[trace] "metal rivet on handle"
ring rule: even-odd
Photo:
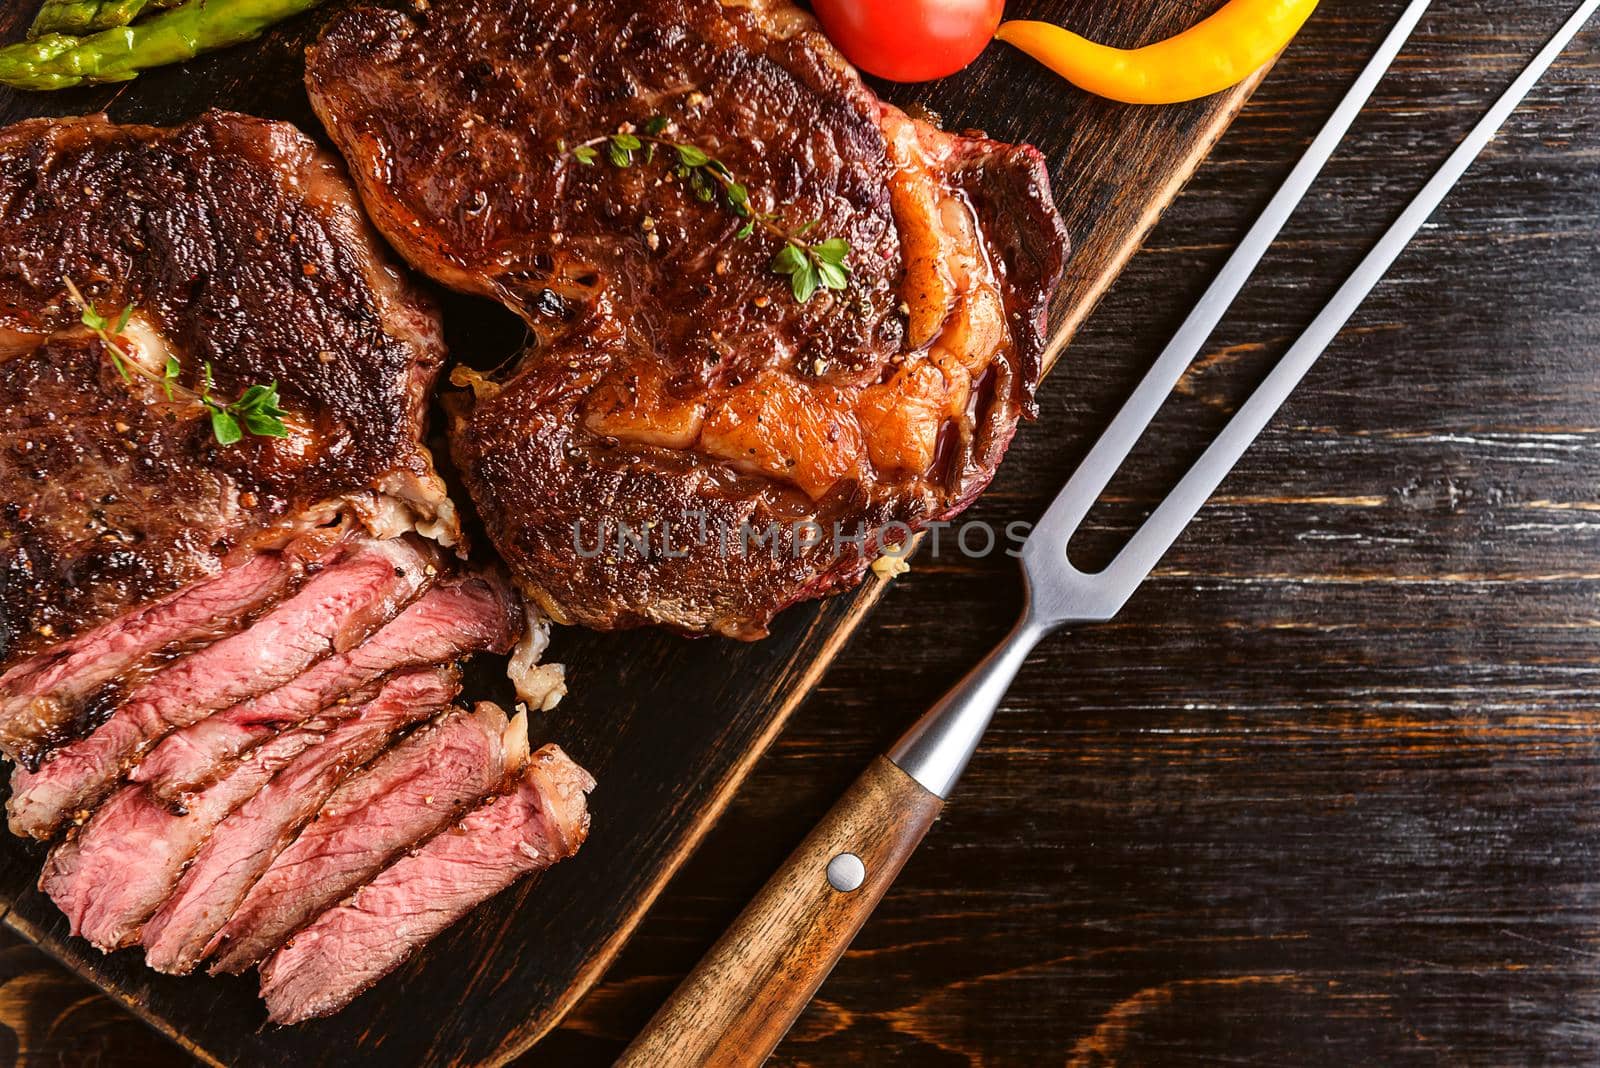
[[[860,858],[854,854],[846,852],[835,856],[829,862],[826,869],[828,881],[835,890],[845,893],[852,892],[861,886],[865,879],[866,869]]]

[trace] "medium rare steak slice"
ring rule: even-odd
[[[185,867],[220,822],[308,750],[323,750],[343,725],[339,724],[330,735],[310,727],[285,732],[259,748],[213,786],[193,797],[176,813],[136,785],[122,788],[96,810],[89,822],[51,852],[38,884],[69,918],[72,934],[84,937],[102,951],[110,951],[138,942],[143,924],[172,893]],[[383,690],[370,706],[348,713],[358,718],[375,705],[393,723],[397,706],[408,722],[419,721],[451,702],[456,690],[449,677],[427,674]]]
[[[176,813],[153,799],[145,788],[132,784],[117,791],[96,810],[88,822],[53,850],[41,874],[39,886],[69,918],[72,935],[82,936],[106,953],[136,942],[142,924],[170,894],[183,867],[215,825],[253,793],[282,766],[321,736],[311,730],[285,733],[257,751],[257,757],[194,798],[186,808]]]
[[[0,679],[0,752],[19,762],[34,763],[42,750],[63,741],[90,713],[104,691],[126,688],[132,675],[159,653],[223,636],[265,604],[286,592],[299,569],[292,559],[268,551],[153,604],[90,631],[15,666]]]
[[[531,873],[541,871],[574,854],[587,836],[589,821],[586,798],[595,781],[556,746],[547,746],[536,753],[513,791],[494,798],[394,863],[298,933],[261,966],[261,991],[273,1023],[290,1024],[334,1013],[473,908]]]
[[[308,58],[311,100],[347,159],[374,222],[413,265],[448,285],[497,299],[527,320],[536,342],[506,376],[461,375],[474,391],[452,402],[451,448],[492,538],[527,590],[555,619],[604,628],[649,624],[755,638],[782,607],[854,583],[884,544],[961,511],[990,480],[1021,415],[1032,413],[1047,307],[1061,272],[1067,244],[1038,151],[940,131],[879,101],[800,9],[783,0],[435,0],[405,13],[358,6],[337,14]],[[791,277],[815,253],[808,272],[828,284],[812,295]]]
[[[421,441],[427,399],[444,354],[437,311],[404,277],[365,222],[339,164],[287,124],[215,112],[175,129],[114,125],[102,117],[26,121],[0,132],[0,667],[146,606],[346,511],[387,536],[415,522],[448,543],[455,538],[453,511]],[[246,435],[237,444],[221,445],[200,398],[209,366],[212,398],[232,403],[251,386],[277,384],[289,437]],[[121,339],[125,366],[83,324],[66,286],[69,279],[109,323],[131,308]]]
[[[433,555],[421,542],[404,538],[391,541],[361,541],[247,629],[181,658],[143,684],[92,734],[50,753],[36,771],[19,765],[12,774],[8,814],[13,834],[49,837],[61,822],[102,799],[144,750],[174,729],[287,682],[319,660],[357,645],[429,584]]]
[[[452,669],[430,668],[399,674],[387,681],[376,696],[336,724],[318,743],[292,760],[211,832],[188,866],[171,895],[145,926],[142,936],[148,966],[160,971],[179,975],[192,970],[219,929],[230,918],[258,878],[323,805],[338,784],[388,746],[397,733],[448,706],[459,690],[459,678]],[[260,747],[222,782],[237,778],[279,744],[275,740]],[[199,795],[204,799],[220,788],[221,784]]]
[[[212,972],[238,973],[259,961],[305,924],[384,868],[401,852],[434,833],[521,772],[529,756],[526,717],[520,714],[508,723],[503,711],[485,702],[472,712],[453,712],[401,742],[360,774],[341,785],[293,843],[278,855],[211,943],[217,955]]]
[[[132,780],[149,784],[156,796],[171,802],[213,780],[241,755],[272,736],[276,730],[313,715],[348,692],[364,686],[384,674],[404,666],[443,663],[486,650],[504,653],[511,647],[520,625],[515,593],[496,572],[484,572],[440,583],[361,645],[325,661],[280,689],[212,716],[166,737],[132,773]]]

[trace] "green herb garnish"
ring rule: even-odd
[[[795,239],[790,239],[773,259],[770,266],[775,273],[788,276],[795,299],[804,304],[820,288],[838,291],[847,289],[849,268],[844,264],[851,248],[843,238],[834,238],[812,245]]]
[[[209,409],[213,434],[221,445],[231,445],[241,440],[244,431],[259,436],[284,438],[290,436],[282,418],[287,413],[280,408],[276,381],[268,386],[257,384],[249,386],[238,400],[224,403],[210,393],[214,382],[212,365],[208,362],[204,365],[199,400]]]
[[[80,311],[80,321],[100,339],[120,376],[127,382],[132,382],[129,365],[138,366],[116,340],[125,330],[135,310],[131,304],[124,307],[114,323],[108,320],[83,298],[81,293],[68,278],[65,282],[71,298]]]
[[[237,400],[228,402],[213,395],[214,377],[210,362],[204,364],[199,391],[194,398],[208,410],[213,434],[218,443],[225,446],[234,444],[241,440],[245,431],[258,436],[285,438],[290,434],[282,419],[287,413],[279,407],[277,384],[249,386]],[[124,307],[115,321],[109,320],[90,304],[70,279],[63,279],[70,298],[80,312],[80,321],[99,338],[123,380],[131,383],[134,372],[153,381],[161,387],[168,401],[174,400],[174,386],[179,384],[183,366],[175,355],[168,354],[160,376],[133,360],[118,340],[126,329],[135,310],[131,304]]]
[[[674,174],[685,183],[692,196],[703,203],[713,203],[720,190],[726,209],[745,221],[734,235],[737,241],[751,237],[758,227],[783,244],[768,266],[775,273],[789,278],[792,296],[804,305],[819,289],[841,291],[848,288],[850,269],[847,262],[852,250],[846,238],[834,237],[811,243],[803,238],[820,223],[815,219],[792,231],[785,228],[778,213],[757,213],[751,204],[750,192],[722,161],[695,144],[663,138],[671,123],[661,115],[650,118],[638,132],[626,129],[611,135],[593,138],[569,149],[563,141],[558,143],[559,150],[585,166],[595,166],[604,151],[607,162],[620,169],[632,167],[641,151],[646,165],[655,161],[658,147],[668,154]]]
[[[163,374],[162,387],[168,401],[173,401],[173,385],[178,382],[181,372],[181,365],[175,356],[169,354],[165,363]]]

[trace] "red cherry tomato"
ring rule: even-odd
[[[849,60],[864,71],[892,81],[913,82],[929,80],[953,74],[971,63],[992,39],[1003,15],[1004,0],[814,0],[814,8],[828,36]]]

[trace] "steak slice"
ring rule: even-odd
[[[433,557],[418,541],[361,542],[245,630],[183,657],[138,688],[104,723],[88,736],[52,752],[36,771],[20,765],[13,772],[7,809],[13,834],[49,837],[64,819],[99,802],[145,749],[173,730],[293,679],[313,663],[356,645],[428,585]]]
[[[393,676],[371,700],[336,724],[321,741],[294,759],[214,829],[182,875],[170,896],[145,926],[142,936],[148,966],[170,974],[188,973],[199,962],[210,941],[237,908],[264,871],[316,813],[342,780],[382,751],[400,731],[448,706],[459,690],[459,678],[453,670],[432,667]],[[229,782],[262,760],[257,754],[222,782]],[[278,744],[271,741],[253,752],[263,754]],[[220,787],[212,787],[199,796],[208,797]]]
[[[552,744],[535,753],[524,775],[510,793],[495,797],[399,860],[295,935],[261,966],[261,991],[273,1023],[290,1024],[336,1012],[477,905],[530,874],[541,871],[574,854],[587,836],[589,820],[585,795],[595,786],[592,777]]]
[[[39,886],[69,918],[72,934],[83,937],[107,953],[137,941],[141,925],[171,893],[183,867],[211,831],[230,811],[258,790],[281,767],[320,737],[315,731],[305,730],[286,733],[261,748],[254,759],[191,800],[189,806],[177,814],[151,797],[145,788],[133,784],[117,791],[98,808],[86,824],[52,851],[41,874]]]
[[[515,639],[519,624],[515,592],[495,573],[481,573],[438,584],[360,646],[325,661],[287,685],[253,701],[247,701],[167,736],[132,773],[132,780],[148,784],[158,797],[172,803],[211,781],[241,755],[270,737],[280,728],[313,715],[348,692],[363,687],[384,674],[404,666],[444,663],[485,649],[504,653]]]
[[[462,374],[473,393],[451,398],[450,447],[490,534],[528,594],[556,620],[606,629],[650,624],[755,639],[783,606],[855,583],[881,548],[962,510],[988,483],[1032,397],[1041,368],[1047,307],[1062,270],[1067,243],[1038,151],[940,131],[879,101],[801,10],[785,0],[437,0],[406,13],[359,6],[337,13],[308,57],[311,100],[346,159],[375,224],[413,265],[449,286],[497,299],[526,320],[536,340],[508,375]],[[846,240],[848,287],[799,300],[773,260],[813,220],[802,241]],[[717,159],[761,218],[750,237],[704,168],[691,172],[670,144],[623,167],[608,163],[606,137],[621,131],[660,138]],[[573,146],[598,147],[600,159],[584,166]]]
[[[297,573],[293,561],[270,551],[139,610],[90,631],[15,666],[0,679],[0,751],[17,762],[34,763],[42,751],[64,739],[89,711],[92,701],[111,684],[128,682],[128,676],[157,653],[191,644],[201,644],[230,632],[239,618],[247,618],[261,606],[282,596]]]
[[[212,972],[238,973],[261,960],[306,923],[377,873],[400,853],[454,820],[484,797],[499,791],[524,768],[529,755],[525,716],[520,714],[509,722],[501,709],[486,703],[471,712],[453,712],[404,740],[359,775],[340,786],[296,840],[279,854],[211,942],[217,957]]]
[[[436,309],[405,277],[367,225],[339,164],[289,125],[214,111],[176,129],[114,125],[102,116],[26,121],[0,130],[0,522],[0,668],[139,609],[345,512],[386,536],[414,523],[447,542],[455,538],[453,511],[421,440],[429,392],[445,354]],[[213,396],[233,401],[252,385],[277,385],[291,435],[282,439],[247,434],[237,445],[220,446],[199,397],[207,365],[214,371]],[[64,280],[71,280],[109,321],[130,305],[133,315],[119,337],[130,362],[155,376],[123,375],[101,341],[83,327]],[[169,356],[181,368],[175,382],[162,383]]]

